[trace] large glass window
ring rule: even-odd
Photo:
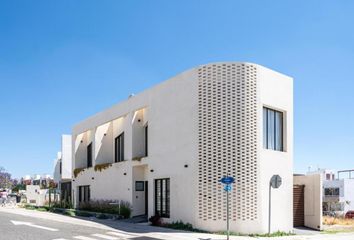
[[[90,143],[87,147],[87,165],[88,169],[90,167],[92,167],[92,143]]]
[[[115,138],[115,162],[119,162],[124,161],[124,132],[119,135],[119,136]]]
[[[156,179],[155,182],[155,215],[157,215],[161,217],[169,218],[170,216],[170,179]]]
[[[264,148],[278,151],[282,151],[284,150],[283,145],[283,113],[269,108],[264,107],[263,110],[263,144]]]

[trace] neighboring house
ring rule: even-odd
[[[30,175],[26,175],[21,179],[21,183],[25,185],[31,185],[32,183],[32,179]]]
[[[344,214],[350,210],[354,210],[354,178],[341,178],[343,179],[324,180],[323,185],[323,193],[324,191],[323,199],[323,210],[326,214],[326,212],[336,212],[340,214]],[[338,172],[344,172],[343,170]],[[354,171],[347,171],[350,172],[354,172]]]
[[[49,194],[49,189],[41,189],[39,185],[27,185],[25,194],[27,203],[28,204],[36,206],[41,206],[48,205],[49,203],[49,196],[51,199],[51,201],[54,201],[56,197],[56,195],[54,194]]]
[[[248,63],[225,62],[199,66],[178,75],[123,102],[93,116],[74,126],[72,137],[74,178],[72,182],[74,203],[76,207],[82,202],[99,199],[128,201],[132,206],[134,215],[161,216],[165,222],[180,221],[192,223],[194,227],[211,231],[226,230],[226,195],[219,180],[226,175],[233,176],[236,180],[230,194],[230,231],[245,233],[264,233],[268,231],[269,183],[272,176],[278,174],[283,180],[280,188],[272,190],[272,220],[271,231],[293,231],[293,80],[289,77],[256,64]]]
[[[322,175],[322,177],[323,181],[328,180],[334,180],[336,179],[336,175],[334,170],[328,169],[319,169],[315,171],[311,171],[307,172],[307,175],[311,175],[318,174]]]
[[[21,180],[21,183],[25,185],[37,185],[41,187],[39,188],[49,188],[53,182],[53,178],[51,177],[52,176],[47,174],[43,175],[36,174],[31,177],[32,176],[28,175],[24,176]]]
[[[72,140],[71,135],[62,135],[61,140],[61,152],[57,152],[57,157],[55,161],[54,172],[54,180],[58,185],[58,189],[60,189],[61,195],[61,196],[60,200],[63,201],[68,202],[66,203],[71,202],[72,191],[71,187],[72,173]]]

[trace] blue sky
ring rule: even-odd
[[[60,134],[71,132],[71,128],[75,123],[124,99],[131,93],[137,93],[185,70],[200,64],[219,61],[246,61],[258,63],[294,77],[295,105],[295,171],[304,172],[309,166],[339,169],[354,168],[354,37],[354,1],[249,1],[167,0],[92,1],[88,0],[30,1],[5,0],[0,3],[0,164],[17,177],[27,174],[51,173],[55,156],[60,147]]]

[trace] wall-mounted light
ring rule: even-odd
[[[104,137],[105,136],[108,134],[104,133]]]
[[[83,140],[81,140],[80,143],[83,143]]]
[[[92,177],[92,180],[94,180],[94,177]]]
[[[124,173],[124,175],[127,175],[127,173]]]
[[[138,122],[141,122],[141,119],[138,119]]]
[[[187,168],[188,168],[188,164],[185,164],[184,167]]]
[[[152,170],[151,168],[150,172],[154,172],[153,168]]]

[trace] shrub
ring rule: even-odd
[[[86,217],[90,217],[94,216],[90,213],[82,211],[76,211],[75,215],[76,213],[76,216]]]
[[[158,215],[153,215],[155,216],[151,216],[149,219],[149,222],[150,220],[152,226],[161,226],[162,224],[162,220],[160,216]]]
[[[101,219],[107,219],[108,217],[108,216],[102,213],[100,213],[96,215],[96,218]]]
[[[124,219],[130,218],[131,212],[131,208],[129,204],[123,203],[125,204],[121,204],[120,209],[120,215],[124,218],[126,218]]]
[[[78,174],[86,169],[84,168],[77,168],[75,169],[74,169],[73,173],[75,178],[77,178]]]
[[[177,221],[175,222],[163,224],[163,226],[174,229],[181,230],[191,231],[195,231],[195,230],[192,225],[193,224],[187,223],[185,223],[181,221]]]
[[[64,214],[70,216],[76,216],[76,213],[73,211],[65,211]]]
[[[112,166],[112,164],[110,163],[105,163],[103,164],[96,164],[94,167],[94,171],[100,171],[100,172]]]
[[[80,203],[78,209],[83,210],[101,213],[114,214],[120,215],[124,218],[129,218],[131,214],[131,207],[129,203],[127,202],[121,201],[120,206],[118,203],[114,204],[116,201],[108,200],[92,200],[92,201]]]

